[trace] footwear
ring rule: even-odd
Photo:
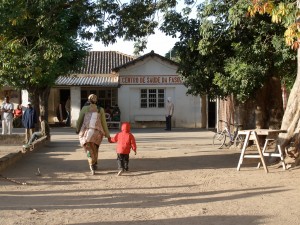
[[[95,171],[93,165],[90,165],[91,175],[95,175]]]
[[[117,176],[121,176],[123,172],[123,170],[119,170],[119,173],[118,171]]]
[[[32,144],[25,144],[22,146],[24,149],[28,149],[32,147]]]
[[[92,164],[93,170],[97,170],[98,168],[96,164],[94,164],[93,166]]]

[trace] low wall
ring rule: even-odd
[[[7,145],[23,145],[24,143],[25,138],[25,134],[19,134],[3,135],[1,133],[0,138],[0,145],[4,146]]]
[[[50,141],[50,138],[44,137],[41,138],[36,140],[32,143],[32,147],[29,149],[25,149],[22,147],[25,136],[26,135],[15,135],[17,136],[11,135],[1,135],[0,145],[3,147],[3,146],[7,146],[12,145],[10,146],[15,146],[15,149],[13,153],[9,153],[0,158],[0,172],[13,165],[19,160],[23,157],[30,153],[39,149],[45,145],[46,143]],[[21,144],[17,144],[18,141]],[[3,143],[7,143],[8,144],[3,144]]]

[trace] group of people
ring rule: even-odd
[[[93,176],[98,168],[98,157],[99,147],[103,139],[103,136],[107,138],[109,143],[117,143],[117,149],[116,147],[117,157],[118,171],[117,175],[120,176],[123,172],[127,172],[129,169],[129,155],[132,149],[136,155],[137,149],[136,143],[134,135],[131,132],[130,123],[126,122],[123,122],[121,128],[121,132],[119,132],[111,139],[107,124],[106,119],[105,113],[110,113],[102,108],[97,106],[97,97],[94,93],[88,96],[88,103],[81,110],[77,121],[76,128],[76,133],[79,134],[79,140],[81,145],[85,151],[87,156],[89,168]],[[173,114],[174,110],[174,105],[172,102],[170,97],[167,98],[166,113],[166,130],[171,131],[171,118]]]
[[[118,176],[129,170],[129,155],[132,148],[136,155],[137,148],[135,138],[130,129],[130,124],[127,122],[122,123],[121,132],[118,133],[111,139],[109,131],[106,121],[105,110],[102,108],[97,106],[97,97],[94,93],[88,96],[88,103],[81,109],[76,126],[76,133],[79,134],[79,140],[81,145],[86,152],[89,166],[92,175],[94,175],[97,168],[99,147],[104,137],[107,137],[109,143],[117,143],[116,153],[117,151]],[[37,123],[37,115],[36,111],[28,101],[26,110],[22,113],[21,105],[18,105],[15,115],[19,118],[21,118],[22,124],[25,128],[25,143],[24,148],[29,148],[33,141],[43,136],[50,136],[50,131],[49,126],[42,114],[39,118],[41,125],[41,129],[39,132],[35,132],[35,128]],[[2,116],[2,134],[11,134],[13,125],[12,124],[14,112],[14,104],[9,102],[9,97],[5,97],[4,103],[1,108]],[[166,130],[171,131],[171,120],[174,110],[174,105],[172,102],[170,97],[167,98],[166,113]],[[114,113],[120,117],[120,111],[118,106]],[[69,104],[67,104],[68,109],[70,110]]]
[[[115,137],[111,138],[106,121],[105,112],[103,108],[97,106],[97,96],[94,94],[90,94],[88,98],[89,104],[85,105],[81,110],[77,122],[76,127],[76,131],[79,135],[79,140],[81,145],[86,152],[89,166],[92,175],[94,175],[97,169],[98,159],[98,155],[99,147],[104,137],[106,137],[110,143],[117,143],[117,155],[118,171],[117,175],[120,176],[124,172],[129,171],[129,155],[132,148],[136,155],[137,148],[135,138],[130,131],[130,124],[126,122],[122,124],[121,131],[115,135]]]
[[[50,136],[50,131],[49,126],[42,114],[39,118],[41,129],[40,131],[35,132],[35,128],[37,127],[38,117],[36,111],[32,106],[31,102],[26,103],[26,108],[23,113],[22,104],[18,104],[16,109],[14,109],[14,104],[10,102],[9,96],[6,96],[3,103],[1,107],[2,127],[2,135],[8,135],[12,134],[13,127],[25,127],[25,141],[24,139],[25,145],[22,147],[27,147],[31,145],[33,141],[43,136]]]
[[[109,117],[111,121],[120,121],[121,112],[117,104],[113,107],[107,106],[105,109],[105,113],[109,114]]]

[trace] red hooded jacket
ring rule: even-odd
[[[123,122],[121,128],[121,132],[118,133],[114,136],[116,137],[111,138],[111,142],[116,143],[117,141],[117,153],[122,154],[129,154],[131,149],[136,152],[136,142],[134,137],[133,134],[130,133],[130,124],[127,122]]]

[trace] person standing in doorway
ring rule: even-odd
[[[70,126],[70,113],[71,107],[70,102],[70,98],[69,96],[65,104],[65,108],[67,115],[66,122],[66,126]]]
[[[79,133],[79,140],[81,145],[86,152],[91,173],[93,175],[95,174],[95,170],[97,170],[98,156],[99,147],[101,143],[104,136],[110,140],[110,134],[107,125],[106,121],[105,112],[103,108],[97,106],[97,97],[95,94],[91,94],[88,98],[90,104],[83,107],[80,112],[79,117],[77,121],[76,128],[76,133]]]
[[[34,132],[36,124],[38,119],[36,111],[32,106],[30,101],[29,103],[28,101],[27,106],[27,107],[23,115],[22,120],[23,125],[25,129],[25,143],[28,143],[31,137]]]
[[[166,111],[166,129],[164,130],[171,131],[171,120],[174,110],[174,104],[172,102],[171,97],[169,97],[167,98]]]
[[[10,103],[9,100],[10,100],[9,96],[6,96],[2,105],[2,106],[1,110],[3,114],[2,115],[2,134],[12,134],[13,120],[13,113],[14,107],[13,103]]]

